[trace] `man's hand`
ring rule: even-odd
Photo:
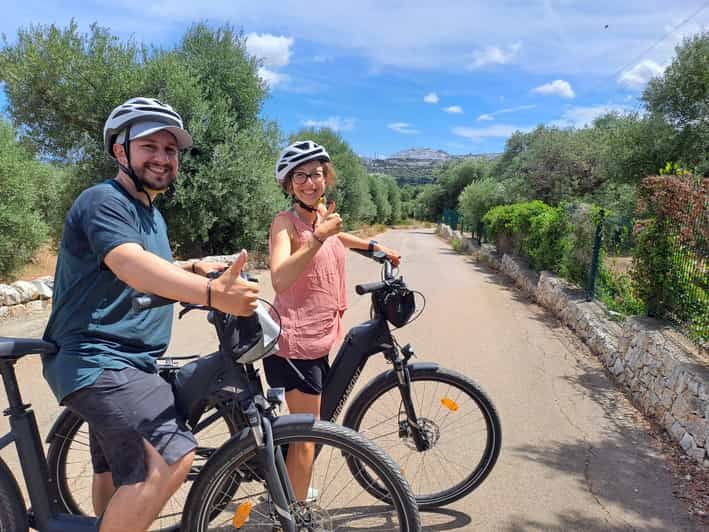
[[[192,264],[191,269],[194,273],[202,276],[206,276],[210,273],[215,272],[222,272],[227,269],[229,265],[226,263],[217,262],[197,261]]]
[[[246,250],[242,250],[234,263],[218,278],[211,282],[211,300],[212,306],[224,312],[238,316],[249,316],[257,309],[259,289],[258,284],[247,281],[239,276],[248,256]]]
[[[322,220],[316,227],[314,233],[317,238],[323,241],[327,238],[340,232],[342,227],[342,221],[340,215],[335,212],[335,202],[332,201],[324,215]]]

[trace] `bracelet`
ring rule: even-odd
[[[195,261],[191,263],[191,269],[192,273],[197,273],[196,270],[196,265],[197,261]]]
[[[207,307],[210,308],[212,307],[211,302],[211,286],[212,280],[213,279],[209,278],[207,284]]]
[[[368,247],[368,253],[370,253],[370,254],[374,252],[374,246],[379,243],[375,240],[370,240]]]
[[[317,235],[313,232],[312,234],[314,239],[320,243],[322,245],[324,244],[324,240],[322,240],[316,236]]]

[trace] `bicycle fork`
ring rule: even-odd
[[[296,532],[296,524],[290,509],[289,501],[295,501],[295,496],[291,486],[281,449],[274,447],[272,428],[270,420],[265,416],[259,415],[257,408],[252,404],[245,411],[251,427],[253,436],[257,446],[257,458],[262,467],[262,474],[272,501],[275,510],[284,532]]]
[[[394,370],[397,380],[397,386],[400,392],[402,402],[406,416],[406,421],[400,421],[399,428],[399,433],[400,437],[411,436],[418,452],[422,452],[430,449],[431,445],[428,439],[420,427],[414,406],[411,396],[411,383],[410,374],[405,361],[397,357],[393,362]]]

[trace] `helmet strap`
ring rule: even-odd
[[[317,207],[314,208],[306,204],[301,200],[294,195],[292,197],[294,201],[294,203],[297,203],[300,207],[309,212],[314,213],[312,212],[317,212]]]
[[[130,132],[131,126],[129,125],[126,129],[125,137],[123,143],[124,152],[128,163],[127,167],[118,162],[119,168],[127,175],[131,178],[137,191],[145,194],[148,201],[149,208],[153,208],[153,203],[149,193],[147,191],[132,168],[130,158]]]

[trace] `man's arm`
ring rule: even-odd
[[[114,248],[105,255],[104,262],[119,279],[137,291],[155,294],[172,300],[204,305],[208,303],[208,279],[193,274],[143,249],[140,245],[133,243],[125,243]],[[249,315],[256,309],[258,290],[258,285],[240,278],[239,274],[246,261],[247,255],[243,250],[233,265],[220,277],[211,282],[211,305],[225,312],[243,316]]]

